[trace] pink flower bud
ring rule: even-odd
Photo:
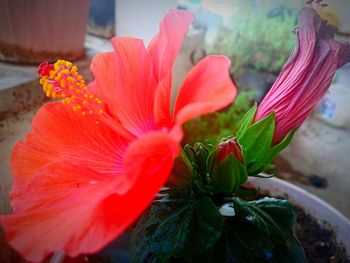
[[[315,10],[310,7],[305,7],[300,11],[299,18],[299,26],[296,30],[297,40],[297,44],[291,56],[283,68],[278,78],[259,106],[255,118],[255,122],[267,116],[274,111],[276,118],[276,127],[273,142],[275,145],[282,140],[291,130],[300,126],[308,116],[312,109],[325,94],[331,83],[336,70],[346,63],[350,61],[350,43],[342,43],[336,42],[333,38],[335,28],[323,21]]]
[[[243,162],[242,150],[240,145],[238,142],[236,137],[234,137],[230,139],[222,142],[217,145],[218,150],[219,150],[217,158],[217,163],[219,163],[221,162],[228,157],[229,154],[234,154],[237,159],[241,162]]]

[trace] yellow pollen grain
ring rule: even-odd
[[[103,101],[92,94],[88,92],[85,82],[82,76],[78,74],[78,67],[72,64],[70,61],[59,60],[53,64],[53,69],[49,73],[49,74],[41,77],[40,81],[39,81],[47,97],[56,98],[61,99],[61,104],[71,104],[71,109],[74,111],[80,111],[80,114],[83,116],[95,114],[103,114]]]

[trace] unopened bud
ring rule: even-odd
[[[231,193],[236,191],[241,185],[247,181],[247,168],[243,161],[242,149],[236,138],[232,138],[218,144],[210,155],[208,162],[208,170],[211,178],[212,186],[212,193]]]
[[[234,154],[237,159],[241,162],[243,162],[242,149],[239,143],[238,142],[236,137],[234,137],[230,139],[222,142],[217,145],[218,151],[217,163],[219,163],[221,162],[228,157],[229,154]]]

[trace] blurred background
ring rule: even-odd
[[[295,44],[295,36],[292,31],[297,24],[298,10],[305,4],[305,0],[131,0],[0,0],[0,188],[0,213],[10,213],[9,194],[12,183],[9,161],[13,146],[19,140],[23,140],[31,128],[31,119],[40,106],[44,104],[47,100],[38,83],[36,72],[38,64],[43,61],[53,62],[59,58],[73,61],[78,65],[83,76],[88,80],[92,79],[89,66],[92,57],[98,53],[112,49],[108,39],[114,36],[131,36],[143,38],[146,46],[158,30],[159,22],[169,9],[190,10],[196,14],[195,20],[188,32],[174,67],[174,93],[190,68],[206,55],[213,54],[224,54],[232,59],[231,76],[239,90],[239,95],[235,102],[225,110],[192,121],[185,126],[187,141],[201,141],[205,143],[214,143],[224,136],[228,136],[238,127],[241,116],[255,101],[260,101],[274,82]],[[350,171],[350,65],[348,64],[338,71],[329,91],[315,109],[312,115],[298,131],[289,147],[278,156],[268,172],[277,172],[277,176],[304,188],[325,200],[350,218]],[[320,10],[321,16],[337,28],[336,39],[350,42],[350,0],[330,0],[326,2],[329,6]]]

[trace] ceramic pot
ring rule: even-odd
[[[84,55],[84,44],[88,15],[89,0],[73,0],[69,1],[63,0],[33,0],[29,1],[25,0],[0,0],[0,60],[21,63],[39,63],[46,60],[50,61],[54,61],[58,59],[76,60]]]

